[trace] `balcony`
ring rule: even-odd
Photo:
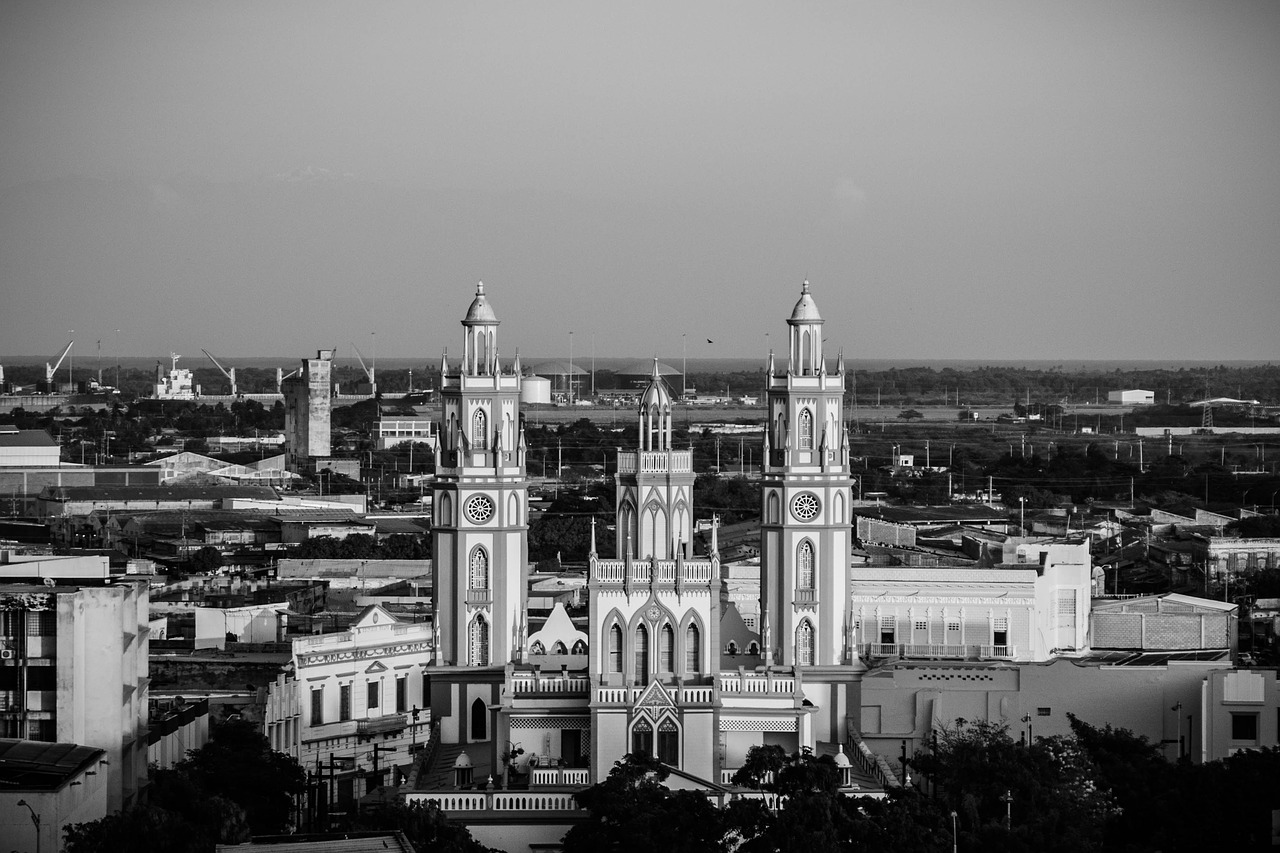
[[[1010,645],[950,644],[915,644],[873,643],[860,646],[863,659],[894,657],[903,658],[973,660],[1002,659],[1015,659],[1017,647]]]
[[[381,734],[395,734],[403,731],[408,726],[406,714],[391,714],[369,719],[358,720],[356,724],[356,734],[358,738],[375,736]]]
[[[796,691],[796,678],[789,676],[776,677],[769,673],[743,673],[722,673],[717,676],[717,683],[721,694],[790,696]]]
[[[578,813],[582,811],[571,792],[546,792],[477,791],[473,792],[413,792],[405,795],[406,803],[434,801],[446,815],[457,814],[475,814],[481,812],[511,812]]]
[[[540,676],[530,673],[520,673],[512,676],[510,683],[512,693],[516,695],[534,694],[587,695],[590,690],[590,679],[585,676]]]
[[[626,474],[645,473],[690,473],[693,469],[692,454],[691,450],[673,450],[669,451],[620,451],[617,457],[618,472]]]
[[[589,785],[589,768],[584,768],[531,767],[530,783],[531,787],[573,787],[584,788]]]

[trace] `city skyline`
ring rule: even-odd
[[[649,4],[631,10],[580,4],[462,6],[283,2],[239,7],[111,2],[85,7],[13,2],[0,9],[0,350],[51,357],[72,337],[78,362],[99,338],[112,354],[275,353],[297,359],[320,347],[370,344],[379,359],[432,357],[461,343],[453,306],[483,280],[501,321],[500,353],[554,353],[586,357],[763,358],[773,318],[809,279],[823,308],[830,355],[888,361],[1277,361],[1272,323],[1280,313],[1280,104],[1280,7],[1264,3],[916,4],[799,5]]]

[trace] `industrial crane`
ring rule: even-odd
[[[283,394],[283,381],[298,374],[302,371],[300,367],[293,370],[288,373],[284,373],[282,368],[276,368],[276,394]]]
[[[368,393],[375,396],[377,395],[377,388],[374,368],[366,364],[360,351],[353,342],[352,344],[354,349],[360,362],[362,368],[368,379],[369,391]]]
[[[46,382],[52,383],[59,367],[70,351],[74,343],[72,339],[66,346],[53,364],[46,363]]]
[[[238,392],[235,372],[235,368],[228,369],[222,366],[214,356],[207,350],[202,349],[202,351],[224,375],[229,380],[230,386],[230,392],[233,397],[238,396]]]

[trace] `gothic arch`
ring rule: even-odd
[[[477,407],[473,414],[472,419],[471,442],[474,449],[487,449],[488,445],[488,415],[484,409]]]
[[[440,504],[438,510],[439,516],[438,523],[440,526],[449,527],[454,525],[453,518],[453,503],[451,494],[447,491],[441,493]]]
[[[636,625],[633,631],[634,673],[634,680],[640,684],[648,684],[652,660],[651,653],[651,638],[646,624],[641,623]]]
[[[796,588],[803,590],[815,590],[817,556],[815,547],[810,539],[804,537],[798,545],[796,551],[796,562],[795,566]]]
[[[834,504],[832,523],[839,525],[846,523],[845,496],[844,490],[842,489],[836,492]]]
[[[806,618],[801,620],[796,629],[795,640],[795,659],[796,665],[805,666],[814,665],[815,661],[816,647],[815,631],[811,622]]]
[[[509,497],[508,502],[508,515],[506,523],[513,525],[518,525],[521,523],[520,504],[517,494],[513,492]]]
[[[605,659],[600,662],[600,671],[606,673],[621,673],[625,671],[626,631],[629,627],[625,619],[619,611],[615,608],[608,613],[601,624],[600,646],[605,652]]]
[[[665,621],[658,630],[659,648],[658,665],[657,670],[661,673],[675,673],[677,660],[676,655],[676,636],[671,621]]]
[[[709,637],[702,619],[697,611],[689,610],[680,622],[677,638],[680,644],[678,664],[681,664],[685,674],[703,672],[702,660],[704,656],[703,652]],[[697,648],[690,650],[690,634],[691,630]],[[690,667],[691,654],[694,655],[693,661],[698,665]]]
[[[477,698],[471,703],[470,716],[470,741],[488,741],[488,708],[482,699]]]
[[[806,407],[801,409],[798,415],[798,441],[797,448],[803,450],[811,450],[814,446],[814,417],[812,411]]]
[[[766,501],[766,522],[772,524],[776,524],[780,523],[781,508],[780,507],[780,499],[776,491],[770,491]]]
[[[619,522],[617,530],[617,535],[621,553],[635,557],[640,544],[638,540],[637,510],[633,502],[628,499],[623,501],[619,511]]]
[[[491,589],[490,562],[488,553],[483,546],[477,545],[471,551],[468,558],[468,588],[472,590],[487,591]]]
[[[488,666],[490,658],[490,631],[489,624],[483,614],[476,614],[468,629],[468,658],[471,666]]]

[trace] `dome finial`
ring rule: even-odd
[[[484,295],[484,286],[482,281],[478,281],[477,288],[477,292],[476,290],[477,295]],[[807,281],[806,284],[807,287]]]
[[[808,279],[804,279],[802,285],[802,293],[809,293],[809,289],[810,285]]]

